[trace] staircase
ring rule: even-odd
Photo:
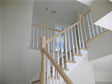
[[[75,23],[64,30],[60,30],[53,28],[48,28],[41,26],[37,24],[33,24],[32,27],[32,37],[31,46],[32,48],[41,50],[42,57],[41,62],[41,70],[40,74],[33,78],[31,81],[32,84],[73,84],[73,83],[69,78],[68,76],[75,67],[83,60],[86,55],[87,57],[88,51],[88,45],[87,47],[88,42],[92,41],[92,40],[96,39],[101,36],[110,31],[105,29],[98,26],[94,25],[92,20],[90,10],[89,10],[83,14],[79,15],[79,19]],[[58,38],[58,43],[57,41]]]

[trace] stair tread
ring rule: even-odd
[[[77,63],[74,61],[64,61],[64,63]],[[62,61],[59,63],[62,64]]]
[[[84,55],[78,54],[73,54],[73,56],[82,56]]]
[[[48,79],[55,80],[59,80],[61,78],[59,77],[48,77]]]
[[[79,48],[83,50],[89,50],[86,48]]]
[[[69,69],[67,68],[63,68],[63,71],[69,71]]]

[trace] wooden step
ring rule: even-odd
[[[64,63],[77,63],[74,61],[64,61]],[[60,61],[60,64],[62,64],[62,61]]]
[[[73,54],[73,56],[82,56],[84,55],[78,54]]]
[[[79,48],[82,50],[89,50],[86,48]]]
[[[65,63],[74,63],[75,64],[77,62],[73,61],[65,61]]]
[[[55,78],[57,77],[48,77],[49,80],[60,80],[60,77]]]
[[[69,69],[67,68],[63,68],[63,71],[69,71]]]
[[[81,56],[83,55],[79,54],[74,53],[71,51],[72,56]],[[70,55],[68,51],[68,57]]]

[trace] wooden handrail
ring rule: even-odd
[[[32,84],[40,82],[40,80],[35,80],[37,81],[33,81]]]
[[[84,18],[91,10],[90,9],[83,14],[82,15]]]
[[[90,8],[88,11],[81,15],[80,16],[76,23],[73,24],[64,30],[52,37],[46,41],[46,44],[50,42],[62,34],[63,34],[74,27],[78,24],[79,24],[82,18],[90,12]]]
[[[54,60],[50,54],[44,49],[43,50],[47,57],[54,66],[56,69],[60,74],[64,80],[67,84],[74,84],[72,82],[65,73],[62,69]]]
[[[107,30],[101,34],[97,36],[92,39],[88,40],[87,43],[88,43],[100,37],[109,32],[112,32],[109,30]]]
[[[63,30],[59,30],[54,28],[49,28],[42,26],[38,24],[32,24],[32,26],[34,26],[45,29],[58,32],[61,32]]]
[[[87,44],[87,35],[86,28],[84,20],[84,16],[82,16],[82,22],[83,28],[82,28],[84,32],[84,36],[85,44],[85,48],[88,49]]]

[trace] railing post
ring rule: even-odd
[[[45,49],[46,45],[46,37],[44,36],[42,36],[41,41],[41,52],[42,56],[41,61],[41,66],[40,79],[40,84],[45,84],[45,55],[43,50]]]
[[[88,48],[87,43],[87,35],[86,28],[84,20],[84,16],[81,16],[82,23],[83,27],[82,30],[83,28],[84,34],[85,44],[85,48],[89,49]]]

